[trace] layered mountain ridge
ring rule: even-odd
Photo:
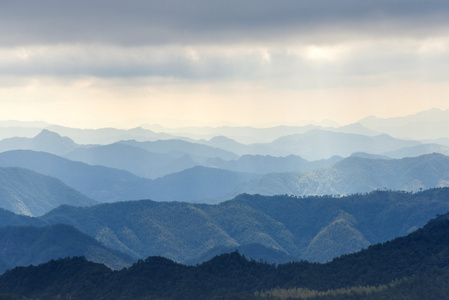
[[[111,128],[84,130],[37,123],[11,123],[11,132],[17,132],[18,137],[7,132],[8,127],[1,127],[0,136],[8,136],[0,142],[0,190],[2,194],[2,207],[23,216],[3,210],[1,226],[11,226],[2,233],[6,238],[9,231],[26,231],[22,226],[36,226],[40,229],[64,223],[74,227],[64,231],[75,240],[83,233],[100,245],[125,253],[134,259],[141,259],[153,255],[161,255],[182,263],[196,264],[226,251],[237,249],[249,257],[279,263],[300,259],[323,262],[414,231],[433,216],[448,211],[445,187],[449,186],[447,136],[441,133],[412,140],[399,133],[400,128],[413,128],[434,118],[435,124],[443,122],[446,112],[433,110],[414,116],[392,120],[369,119],[338,128],[315,126],[281,126],[269,128],[231,127],[183,129],[160,132],[143,127],[125,130]],[[33,246],[27,246],[38,254],[44,249]],[[0,257],[0,266],[12,263]],[[103,250],[94,251],[100,256]]]
[[[357,251],[370,245],[404,235],[420,227],[433,216],[449,211],[449,188],[443,188],[414,193],[380,191],[337,198],[328,196],[310,197],[244,195],[217,205],[193,204],[178,202],[156,202],[148,200],[121,202],[85,207],[60,206],[38,219],[32,219],[22,216],[4,214],[3,226],[19,226],[26,225],[43,226],[53,224],[68,224],[89,235],[108,247],[128,254],[136,259],[152,255],[165,256],[180,262],[194,262],[200,257],[208,258],[209,253],[216,253],[223,249],[246,249],[249,256],[272,261],[274,251],[286,259],[306,259],[310,261],[327,261],[342,254]],[[257,255],[258,247],[263,255]]]
[[[49,262],[38,266],[16,268],[0,276],[0,292],[25,297],[76,297],[80,299],[110,299],[114,298],[133,299],[145,297],[157,298],[210,299],[216,297],[227,299],[252,299],[281,298],[281,295],[297,298],[311,297],[329,299],[397,299],[402,296],[411,299],[431,298],[444,300],[447,296],[447,285],[449,281],[449,270],[447,266],[447,253],[449,237],[448,215],[445,214],[429,222],[422,228],[406,236],[382,244],[378,244],[360,252],[343,256],[325,264],[313,264],[306,262],[299,262],[277,265],[272,265],[247,259],[237,252],[217,256],[208,261],[196,266],[186,266],[161,257],[150,257],[139,261],[129,268],[114,272],[102,265],[90,262],[81,257],[67,258]]]

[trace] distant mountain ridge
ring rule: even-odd
[[[101,166],[93,166],[81,162],[73,161],[47,153],[24,150],[16,150],[0,153],[0,166],[27,168],[43,174],[55,177],[88,196],[100,202],[111,202],[144,199],[151,199],[159,201],[175,201],[198,202],[202,200],[208,200],[216,202],[224,198],[239,184],[256,178],[260,175],[197,166],[153,180],[141,178],[125,171]]]
[[[342,157],[335,156],[325,160],[311,161],[307,161],[299,156],[291,155],[283,157],[276,157],[268,155],[243,155],[237,160],[226,161],[218,158],[213,159],[209,159],[206,163],[207,166],[241,172],[248,172],[260,174],[287,172],[317,169],[329,166],[343,159]]]
[[[438,144],[431,143],[429,144],[425,144],[409,147],[402,148],[394,151],[384,153],[384,156],[385,155],[392,158],[397,158],[414,157],[423,155],[427,154],[436,153],[445,154],[443,155],[449,156],[449,146],[446,146]]]
[[[355,152],[365,152],[373,154],[382,154],[385,152],[398,150],[402,148],[416,146],[422,143],[418,141],[396,139],[385,134],[371,135],[366,135],[343,130],[328,130],[315,128],[301,133],[282,136],[268,143],[264,143],[242,144],[225,137],[217,137],[203,143],[216,146],[241,155],[249,154],[254,155],[285,156],[294,155],[299,156],[307,160],[312,161],[323,159],[328,159],[334,156],[339,156],[346,157]]]
[[[329,167],[313,170],[300,172],[267,174],[250,182],[244,183],[235,189],[232,194],[236,195],[244,193],[270,195],[289,194],[300,196],[311,195],[341,195],[367,192],[378,189],[384,189],[414,191],[436,187],[442,187],[449,186],[449,157],[435,153],[420,156],[400,159],[373,159],[356,156],[346,158]]]
[[[45,152],[39,152],[28,150],[14,150],[0,153],[0,167],[17,167],[29,169],[39,173],[57,178],[69,186],[89,197],[100,202],[112,202],[125,199],[119,198],[118,193],[125,188],[127,184],[141,180],[141,178],[125,171],[109,168],[102,166],[93,166],[85,163],[73,161]]]
[[[279,158],[267,156],[243,156],[237,161],[210,160],[209,163],[217,167],[258,172],[274,171],[265,175],[197,166],[153,180],[141,178],[124,171],[98,166],[93,166],[69,160],[46,153],[23,150],[16,150],[0,153],[0,166],[17,166],[31,169],[57,178],[86,195],[100,202],[110,202],[131,200],[148,199],[159,201],[175,201],[217,203],[231,198],[242,193],[270,195],[289,194],[302,196],[331,194],[338,195],[366,192],[377,189],[387,189],[413,191],[449,185],[449,157],[439,154],[433,154],[401,159],[387,159],[373,155],[358,153],[346,159],[334,158],[336,163],[325,168],[294,172],[275,172],[290,168],[301,168],[331,164],[333,160],[309,162],[294,156]]]
[[[39,216],[44,214],[52,209],[64,204],[68,204],[76,206],[90,206],[98,203],[66,185],[58,179],[40,174],[26,169],[12,168],[0,168],[0,207],[11,211],[20,214],[32,216]]]
[[[381,135],[370,137],[364,135],[332,132],[321,130],[312,130],[300,135],[284,136],[272,142],[269,147],[281,155],[295,154],[309,160],[315,160],[328,158],[337,155],[345,157],[349,156],[355,152],[368,152],[372,154],[379,154],[409,146],[414,146],[420,144],[419,142],[402,140],[395,139],[387,135]]]
[[[139,142],[131,140],[129,141],[121,141],[120,143],[144,149],[150,152],[168,154],[179,157],[187,154],[200,163],[208,158],[218,157],[226,160],[235,159],[239,156],[230,151],[224,150],[220,148],[213,147],[196,143],[189,142],[177,139],[173,139],[171,140],[163,140],[144,142]]]
[[[79,146],[68,137],[62,137],[55,133],[44,129],[39,134],[32,138],[15,137],[6,139],[0,140],[0,152],[5,152],[5,151],[21,149],[24,150],[29,150],[42,151],[58,155],[63,155],[72,151],[79,147]]]
[[[221,169],[197,166],[195,167],[152,180],[143,180],[129,185],[126,189],[121,192],[123,198],[127,197],[134,200],[143,199],[150,199],[158,201],[173,201],[192,202],[215,203],[229,199],[228,196],[237,186],[245,182],[253,180],[261,176],[257,174],[230,171]]]
[[[71,160],[83,162],[92,165],[99,165],[122,170],[129,172],[137,176],[147,178],[155,178],[163,176],[173,172],[181,171],[187,168],[195,166],[197,164],[190,159],[191,164],[182,164],[177,158],[170,155],[159,153],[152,153],[144,149],[137,147],[120,143],[115,143],[108,145],[99,145],[87,147],[83,147],[66,154],[64,157]],[[167,171],[163,168],[176,160],[180,163],[176,167]]]
[[[95,129],[84,129],[72,128],[55,125],[47,125],[46,129],[57,133],[62,136],[67,136],[74,140],[77,144],[95,144],[106,145],[118,142],[122,140],[134,140],[141,141],[173,139],[175,136],[165,133],[159,133],[139,127],[128,129],[105,128]]]
[[[416,139],[414,140],[435,139],[446,137],[448,137],[449,127],[449,110],[433,109],[423,111],[416,114],[403,117],[385,118],[378,118],[373,116],[363,119],[358,122],[365,127],[379,132],[383,132],[399,138]]]
[[[99,165],[128,171],[140,177],[153,178],[161,177],[166,175],[184,170],[198,165],[202,165],[207,159],[216,157],[227,160],[239,158],[236,154],[230,152],[225,150],[204,145],[180,140],[160,140],[152,142],[138,142],[134,140],[121,141],[107,145],[100,145],[96,144],[88,145],[78,145],[74,141],[67,137],[63,137],[56,133],[44,129],[39,134],[32,138],[11,138],[0,140],[0,152],[16,150],[29,150],[49,153],[93,165]]]

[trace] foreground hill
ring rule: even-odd
[[[449,270],[448,266],[449,232],[448,216],[444,215],[430,222],[423,228],[408,235],[383,244],[379,244],[354,254],[346,255],[325,264],[313,264],[305,262],[289,263],[276,266],[248,260],[236,252],[215,257],[209,261],[195,267],[188,267],[160,257],[150,257],[135,264],[129,268],[114,272],[101,265],[90,262],[78,257],[53,261],[34,267],[20,267],[9,271],[0,277],[0,292],[35,298],[68,297],[83,299],[211,299],[215,297],[222,299],[273,299],[289,293],[292,298],[307,294],[311,297],[320,291],[323,295],[315,299],[399,299],[446,299],[449,291]]]
[[[122,253],[107,248],[91,237],[82,233],[71,226],[59,224],[39,228],[30,226],[0,227],[0,243],[2,246],[0,249],[0,259],[7,263],[9,267],[19,266],[36,265],[55,259],[71,256],[83,256],[92,261],[104,264],[114,269],[121,269],[130,265],[134,262],[132,258]]]
[[[323,195],[330,194],[337,195],[367,192],[378,189],[386,189],[412,191],[437,187],[449,186],[449,157],[435,153],[416,157],[397,159],[373,159],[356,156],[349,157],[327,168],[301,172],[267,174],[256,180],[243,184],[233,191],[234,195],[245,193],[271,195],[281,194],[306,195]]]
[[[312,261],[327,261],[342,254],[357,251],[370,245],[404,235],[420,227],[435,214],[449,212],[449,188],[428,190],[417,194],[398,192],[378,191],[363,195],[354,195],[336,198],[330,196],[301,198],[282,196],[241,195],[233,200],[216,205],[194,204],[176,202],[132,201],[99,205],[85,208],[62,206],[41,217],[40,220],[52,224],[60,223],[69,224],[97,239],[108,247],[119,250],[137,258],[158,254],[180,262],[195,261],[196,257],[212,253],[219,247],[235,248],[249,244],[279,251],[284,255]],[[257,250],[246,252],[251,257],[261,257],[253,255]]]
[[[83,195],[77,191],[69,187],[59,180],[55,178],[43,175],[30,170],[19,168],[0,168],[0,207],[11,211],[20,214],[32,216],[39,216],[63,204],[78,206],[88,206],[96,204],[97,202]]]

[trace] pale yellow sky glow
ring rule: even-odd
[[[75,2],[70,13],[57,0],[46,0],[42,6],[18,8],[0,13],[0,91],[0,120],[44,121],[65,126],[86,128],[115,127],[130,128],[146,123],[172,127],[196,125],[244,125],[264,127],[283,124],[296,125],[330,119],[344,126],[370,115],[381,117],[405,116],[432,108],[449,109],[449,25],[444,11],[432,3],[419,1],[405,8],[390,1],[376,1],[357,7],[357,2],[323,13],[319,5],[304,1],[259,4],[251,1],[236,14],[231,4],[215,9],[212,5],[205,8],[217,18],[205,18],[193,7],[202,4],[201,0],[192,1],[187,8],[178,2],[169,1],[164,5],[176,4],[171,11],[137,0],[106,5],[100,0],[92,1],[90,10]],[[145,13],[141,20],[123,7],[138,5]],[[111,15],[118,16],[108,28],[99,25],[109,21],[108,14],[96,14],[110,9]],[[168,14],[165,18],[151,18],[152,14]],[[17,28],[16,32],[4,31],[8,27]],[[372,10],[384,13],[372,15]],[[177,24],[177,14],[183,17]],[[84,15],[75,14],[78,8]],[[53,19],[56,14],[64,16]]]
[[[280,90],[251,89],[240,84],[219,84],[211,86],[201,85],[168,85],[156,88],[145,86],[83,86],[79,84],[58,85],[51,82],[32,82],[28,87],[8,88],[0,88],[0,99],[10,99],[1,103],[3,108],[0,114],[0,119],[29,121],[42,120],[51,123],[84,128],[95,128],[113,126],[129,128],[145,123],[157,123],[173,127],[195,125],[222,125],[226,124],[245,125],[264,127],[283,124],[294,124],[301,125],[305,121],[318,121],[329,119],[344,125],[355,122],[366,116],[373,115],[380,117],[403,116],[436,107],[444,110],[449,109],[449,91],[447,82],[427,83],[406,82],[387,86],[364,88],[344,88],[304,90],[300,91]]]

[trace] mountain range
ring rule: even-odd
[[[237,161],[224,161],[218,158],[208,161],[216,163],[213,168],[198,166],[164,176],[153,180],[140,177],[122,170],[74,161],[47,153],[27,150],[14,150],[0,153],[0,167],[17,167],[29,169],[39,173],[28,172],[27,178],[30,182],[32,176],[43,178],[41,174],[52,176],[56,190],[61,183],[58,179],[73,189],[72,194],[82,198],[79,192],[99,202],[110,202],[145,199],[160,201],[174,201],[216,203],[229,199],[243,193],[269,195],[289,194],[298,196],[319,195],[344,195],[356,193],[363,193],[378,189],[414,191],[449,185],[449,158],[438,153],[400,159],[389,159],[385,157],[358,153],[344,159],[336,157],[330,160],[309,162],[295,156],[282,157],[260,156],[243,156]],[[279,172],[291,168],[300,168],[307,169],[321,164],[327,167],[296,172]],[[41,206],[39,214],[42,214],[57,206]],[[77,205],[78,200],[64,200],[56,203]],[[25,209],[15,208],[15,212],[34,215]],[[4,203],[6,209],[14,209]],[[225,169],[237,169],[241,172],[227,170]],[[22,194],[27,189],[22,187]],[[19,202],[16,207],[23,207]],[[242,172],[246,170],[256,173]],[[17,199],[10,195],[11,199]]]
[[[95,166],[80,162],[70,160],[49,153],[26,150],[14,150],[0,153],[0,167],[17,167],[24,168],[59,179],[67,185],[73,188],[87,196],[100,202],[110,202],[122,200],[117,193],[123,190],[130,183],[142,180],[142,178],[125,171],[101,166]]]
[[[279,157],[267,155],[243,155],[237,160],[230,160],[226,161],[219,158],[209,159],[205,165],[211,167],[241,172],[247,172],[261,174],[299,171],[316,169],[330,166],[343,159],[342,157],[334,156],[332,158],[314,161],[308,161],[296,155],[291,155],[283,157]]]
[[[208,141],[187,141],[179,139],[148,141],[123,140],[107,145],[94,144],[84,145],[77,144],[69,138],[60,136],[56,133],[45,130],[33,138],[11,138],[0,140],[0,152],[11,150],[27,150],[42,151],[91,164],[97,164],[126,170],[142,177],[155,178],[196,165],[204,165],[207,160],[216,158],[226,161],[238,160],[240,156],[249,155],[265,155],[279,157],[294,155],[310,161],[328,159],[334,156],[346,157],[356,152],[364,152],[372,154],[381,154],[395,158],[400,158],[414,154],[428,154],[434,152],[449,153],[449,146],[432,143],[424,144],[418,141],[396,139],[386,135],[371,136],[359,134],[338,132],[320,129],[314,129],[304,133],[284,136],[269,143],[247,144],[242,144],[225,137],[215,137]]]
[[[345,157],[350,155],[355,152],[368,152],[374,154],[381,154],[385,152],[397,150],[401,148],[419,145],[420,142],[395,139],[387,135],[369,136],[357,134],[342,133],[315,129],[302,134],[298,134],[281,137],[268,144],[258,144],[250,145],[253,151],[249,154],[257,154],[279,156],[284,156],[292,154],[300,156],[308,160],[313,160],[326,159],[336,155]]]
[[[283,299],[287,298],[318,299],[446,299],[449,285],[449,271],[447,261],[447,253],[449,237],[449,217],[446,213],[429,222],[422,228],[407,235],[382,244],[377,244],[357,253],[345,255],[325,264],[312,264],[305,261],[276,265],[249,260],[237,252],[217,256],[208,261],[196,266],[185,266],[161,257],[149,257],[144,260],[140,260],[129,268],[114,272],[102,265],[90,262],[81,257],[67,258],[49,262],[38,266],[18,267],[0,276],[0,293],[9,294],[11,300],[16,296],[36,298],[73,297],[80,299],[141,299],[145,298],[160,299]]]
[[[143,258],[151,255],[164,256],[180,262],[188,262],[213,252],[215,248],[234,248],[257,244],[275,251],[281,251],[283,255],[311,261],[327,261],[342,254],[357,251],[370,245],[404,235],[420,227],[433,216],[449,211],[449,188],[443,188],[414,193],[382,191],[336,198],[327,196],[302,198],[283,196],[242,195],[232,200],[215,205],[193,204],[182,202],[157,202],[146,200],[121,202],[85,207],[60,206],[38,219],[47,224],[68,224],[95,238],[107,247],[121,251],[135,258]]]
[[[449,135],[444,130],[448,111],[431,110],[412,116],[390,119],[368,118],[343,127],[303,126],[280,126],[268,128],[234,127],[166,129],[146,126],[130,129],[76,129],[41,123],[0,122],[0,183],[0,227],[0,238],[4,237],[6,256],[0,256],[0,267],[7,268],[20,264],[35,264],[67,255],[82,255],[117,269],[129,265],[133,260],[159,255],[187,264],[198,264],[219,254],[237,249],[249,257],[279,264],[301,259],[313,262],[327,262],[342,254],[348,254],[414,231],[435,215],[447,212],[449,179]]]
[[[362,119],[358,123],[365,127],[378,132],[383,132],[392,136],[400,138],[420,140],[432,139],[436,139],[444,137],[448,137],[449,127],[449,110],[443,111],[439,109],[430,109],[416,114],[402,117],[386,118],[378,118],[373,116]]]
[[[214,168],[207,168],[198,166],[152,180],[143,178],[122,170],[96,165],[91,165],[77,161],[73,161],[49,153],[26,150],[13,150],[0,153],[0,167],[17,167],[29,169],[39,173],[57,178],[69,186],[99,202],[111,202],[144,199],[153,199],[159,201],[176,201],[197,202],[202,200],[212,202],[216,202],[223,198],[241,183],[260,177],[256,174],[237,172]]]
[[[5,152],[5,151],[21,149],[22,150],[29,150],[42,151],[58,155],[63,155],[68,153],[74,150],[79,147],[74,141],[67,137],[61,137],[56,133],[43,129],[39,134],[32,138],[16,137],[9,138],[0,140],[0,152]]]
[[[299,172],[267,174],[250,182],[245,182],[233,191],[234,196],[243,193],[271,195],[284,194],[290,194],[299,196],[308,195],[341,195],[367,192],[378,189],[385,189],[411,191],[416,191],[429,188],[449,186],[449,157],[435,153],[416,157],[412,157],[400,159],[374,159],[357,156],[352,156],[342,160],[329,167],[325,168]]]

